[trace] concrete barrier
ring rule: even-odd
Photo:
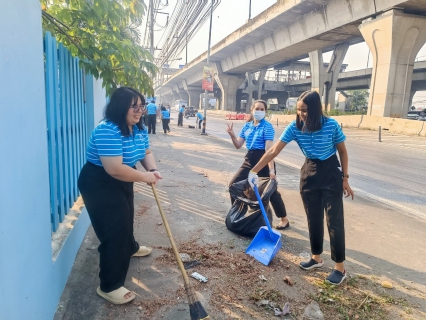
[[[416,135],[426,137],[426,123],[423,121],[419,121],[404,119],[385,117],[362,115],[346,115],[342,116],[330,116],[345,128],[357,128],[371,130],[378,130],[379,126],[383,129],[392,133],[410,135]],[[296,115],[284,115],[272,114],[269,121],[275,125],[278,119],[278,124],[287,125],[291,122],[296,119]],[[217,110],[208,110],[209,114],[225,115],[230,113],[229,111]]]

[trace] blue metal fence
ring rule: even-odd
[[[50,33],[46,32],[44,39],[45,67],[45,78],[47,118],[47,131],[49,159],[50,195],[52,231],[56,231],[59,223],[63,221],[64,217],[73,205],[78,196],[77,177],[86,159],[85,149],[87,141],[87,128],[86,105],[84,100],[83,73],[79,65],[79,59],[71,56],[70,52],[61,43],[57,43]]]

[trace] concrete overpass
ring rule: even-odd
[[[408,109],[408,97],[411,90],[412,69],[417,52],[426,41],[426,32],[419,32],[426,29],[426,0],[373,0],[369,1],[349,0],[280,0],[269,8],[221,41],[212,48],[210,61],[216,70],[216,86],[221,89],[221,110],[235,110],[237,101],[236,94],[239,87],[246,77],[252,77],[254,72],[258,73],[258,84],[261,85],[266,71],[269,67],[310,56],[312,80],[311,87],[323,95],[325,109],[333,108],[338,79],[339,70],[349,45],[366,40],[373,54],[372,84],[369,105],[371,114],[385,116],[404,117]],[[198,99],[201,89],[202,70],[206,60],[206,52],[195,59],[184,68],[172,75],[168,80],[157,87],[156,92],[158,96],[187,97],[189,101]],[[329,66],[325,71],[322,66],[322,52],[334,50]]]

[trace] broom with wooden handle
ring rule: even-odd
[[[207,313],[202,305],[198,300],[194,291],[189,282],[189,279],[187,275],[180,257],[177,247],[175,243],[163,210],[154,184],[151,184],[152,189],[162,218],[163,222],[174,253],[176,259],[184,280],[184,284],[188,299],[189,306],[190,312],[191,320],[195,320],[210,319]]]

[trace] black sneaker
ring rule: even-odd
[[[343,273],[337,270],[333,269],[329,276],[326,278],[326,282],[335,285],[340,285],[346,278],[346,271],[343,272]]]
[[[302,262],[299,264],[300,268],[304,269],[305,270],[310,270],[314,268],[319,268],[323,267],[324,263],[323,261],[319,262],[311,258],[310,261]]]

